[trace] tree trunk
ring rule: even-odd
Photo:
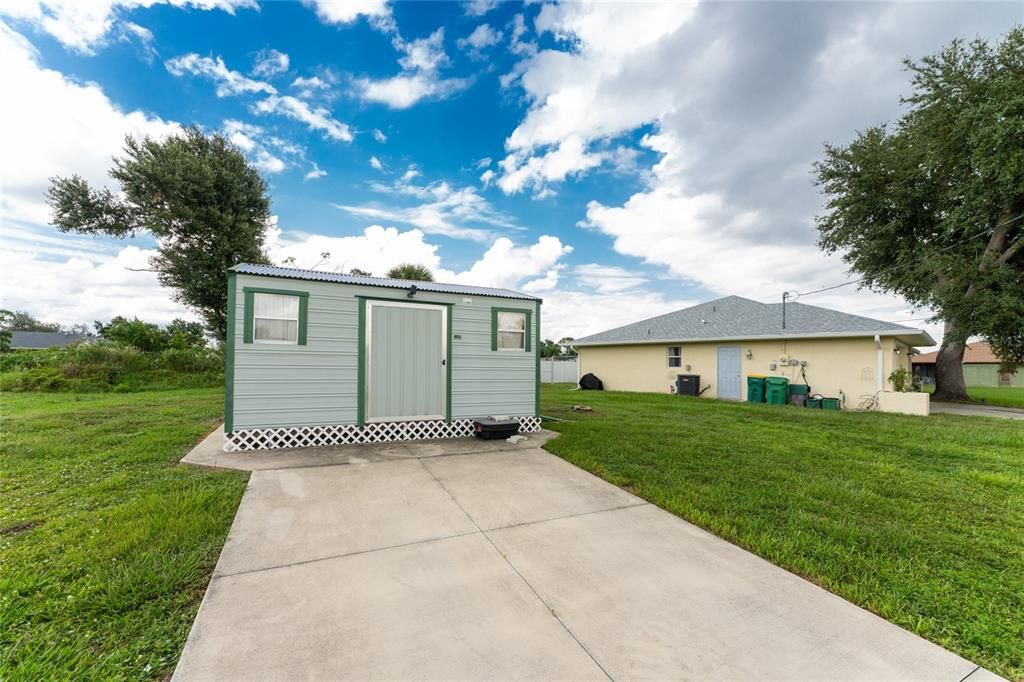
[[[965,384],[962,365],[965,348],[965,342],[955,324],[947,321],[945,325],[942,344],[936,358],[935,372],[936,390],[931,399],[938,401],[963,401],[969,399]]]

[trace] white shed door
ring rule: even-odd
[[[446,306],[371,301],[367,303],[367,347],[366,414],[369,421],[408,420],[445,417],[446,365]]]

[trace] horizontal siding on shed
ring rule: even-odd
[[[347,424],[357,423],[358,317],[358,296],[406,301],[405,291],[380,288],[239,274],[236,278],[234,381],[234,429]],[[452,340],[452,419],[492,415],[535,416],[536,326],[532,330],[531,352],[491,351],[491,307],[532,309],[535,326],[539,309],[533,301],[422,292],[416,294],[415,301],[452,304],[452,334],[459,337]],[[286,346],[243,343],[244,311],[244,286],[309,292],[307,346]]]

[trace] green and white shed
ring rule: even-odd
[[[539,431],[540,299],[510,290],[463,285],[388,279],[263,265],[239,264],[228,271],[228,331],[226,343],[225,447],[228,451],[470,436],[475,418],[504,415],[519,419],[521,432]]]

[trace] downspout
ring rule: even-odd
[[[883,363],[884,359],[882,346],[880,337],[877,333],[874,337],[876,348],[876,388],[877,392],[882,392],[884,388],[883,383],[883,377],[884,367]]]

